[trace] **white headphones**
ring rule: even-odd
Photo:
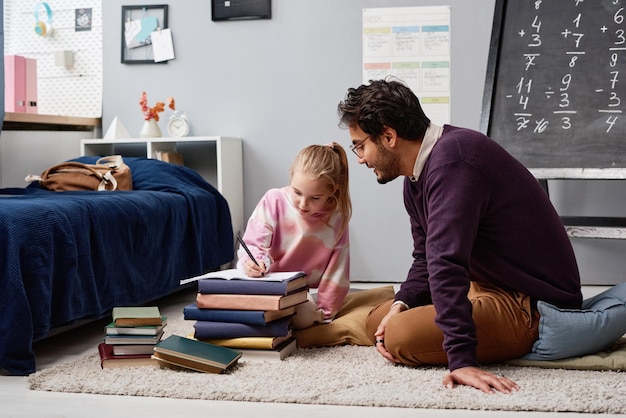
[[[40,2],[35,5],[34,14],[35,20],[35,24],[34,29],[37,34],[44,37],[49,35],[53,32],[52,23],[52,12],[50,6],[44,2]],[[39,20],[39,11],[42,5],[45,8],[47,17],[47,23]]]

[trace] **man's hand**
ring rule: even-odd
[[[442,381],[444,387],[451,389],[457,384],[470,386],[478,389],[486,393],[491,394],[495,390],[507,394],[520,390],[519,387],[515,382],[500,374],[496,375],[476,367],[463,367],[455,370],[445,375]]]
[[[400,363],[400,360],[396,358],[385,348],[384,344],[384,340],[385,330],[387,323],[391,317],[405,310],[402,305],[395,305],[390,308],[389,312],[381,321],[375,333],[375,346],[377,350],[383,357],[392,362],[396,363]]]

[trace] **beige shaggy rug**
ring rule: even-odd
[[[626,414],[626,376],[623,372],[550,369],[491,365],[488,370],[505,374],[522,386],[519,392],[507,395],[498,393],[489,395],[469,387],[457,387],[452,390],[444,389],[440,383],[446,369],[441,367],[425,368],[411,368],[394,365],[386,361],[371,347],[343,346],[327,348],[300,349],[282,362],[247,362],[242,360],[226,374],[211,374],[146,367],[139,368],[101,369],[97,351],[81,359],[56,366],[32,374],[28,380],[31,389],[44,391],[217,400],[385,407],[561,412]],[[168,334],[189,335],[193,329],[193,322],[172,318],[167,328]]]

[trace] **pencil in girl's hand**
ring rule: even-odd
[[[257,261],[245,243],[242,239],[239,234],[237,234],[237,238],[239,242],[250,258],[256,265],[260,267],[259,263]]]

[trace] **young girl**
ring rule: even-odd
[[[348,163],[345,151],[339,144],[333,142],[326,145],[312,145],[305,148],[297,155],[290,169],[290,182],[288,186],[267,191],[255,208],[248,222],[243,239],[258,263],[258,267],[243,249],[239,247],[237,268],[251,277],[260,277],[267,272],[278,271],[303,271],[308,274],[307,281],[309,288],[318,288],[317,301],[313,315],[310,310],[306,316],[312,315],[322,321],[331,321],[340,308],[349,289],[349,236],[348,225],[352,212],[348,179]],[[304,327],[300,317],[296,328]],[[319,321],[313,319],[308,325]],[[298,312],[303,311],[300,305]]]

